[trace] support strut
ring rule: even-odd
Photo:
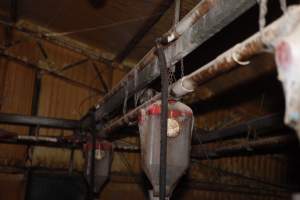
[[[161,116],[161,131],[160,152],[160,170],[159,189],[159,199],[161,200],[165,200],[166,192],[166,177],[167,155],[167,129],[168,107],[168,78],[167,65],[165,55],[163,49],[161,45],[161,40],[157,38],[156,45],[161,76],[161,92],[162,96],[161,101],[162,101],[161,105],[162,109]]]

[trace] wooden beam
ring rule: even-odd
[[[132,38],[127,44],[123,50],[114,58],[115,62],[122,63],[130,53],[136,46],[144,37],[151,29],[160,19],[170,7],[172,4],[174,0],[169,0],[165,1],[162,1],[162,2],[158,8],[153,12],[154,16],[146,20],[142,27]]]

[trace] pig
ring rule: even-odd
[[[277,67],[278,75],[278,79],[282,82],[285,98],[285,110],[284,123],[296,130],[300,139],[300,25],[298,25],[286,36],[282,38],[276,43],[275,48],[275,59]]]

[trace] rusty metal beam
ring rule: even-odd
[[[199,3],[191,12],[179,22],[177,26],[183,28],[178,31],[178,37],[175,42],[164,48],[164,52],[166,56],[168,67],[178,62],[179,60],[187,55],[204,42],[243,13],[254,5],[257,1],[251,0],[238,1],[232,0],[204,0]],[[148,53],[111,91],[102,98],[96,107],[97,120],[101,119],[109,114],[121,105],[126,95],[131,98],[134,94],[134,93],[145,87],[160,75],[157,56],[155,54],[155,50],[154,48],[148,52]],[[89,123],[89,119],[85,116],[83,119],[85,123]]]
[[[114,58],[115,62],[122,63],[130,53],[136,46],[144,37],[150,30],[159,20],[171,6],[174,0],[165,0],[167,1],[162,1],[161,5],[158,6],[158,10],[157,8],[153,13],[156,14],[152,17],[146,20],[142,27],[132,38],[126,45],[124,49]]]
[[[288,12],[283,16],[265,28],[262,33],[258,32],[244,41],[236,45],[213,60],[207,64],[199,68],[199,69],[177,81],[172,90],[173,95],[180,97],[196,89],[197,87],[214,78],[236,68],[244,65],[248,65],[250,58],[259,53],[261,53],[266,50],[266,46],[272,46],[282,37],[293,29],[298,23],[300,19],[300,6],[295,6],[290,8]]]
[[[261,33],[257,33],[251,37],[235,46],[222,54],[207,64],[201,67],[194,72],[184,77],[176,82],[170,87],[172,94],[177,97],[181,97],[189,93],[192,93],[195,89],[208,81],[234,69],[243,65],[238,64],[242,61],[248,60],[255,55],[264,51],[265,51],[265,44],[273,44],[280,38],[289,32],[295,25],[299,23],[300,19],[300,6],[294,6],[283,16],[265,28],[262,32],[264,36],[262,41]],[[114,129],[121,126],[125,125],[129,120],[136,120],[139,110],[147,106],[151,103],[159,99],[162,95],[158,94],[147,102],[132,110],[123,116],[112,120],[105,125],[104,132],[108,133]],[[177,41],[181,39],[179,38]]]

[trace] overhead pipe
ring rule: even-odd
[[[55,118],[36,116],[32,116],[17,114],[0,113],[0,123],[14,124],[21,125],[36,126],[52,128],[71,129],[78,129],[82,128],[81,124],[79,120],[61,119]]]
[[[83,141],[78,141],[80,140],[66,138],[56,137],[35,136],[27,135],[19,135],[16,133],[0,129],[0,144],[11,144],[22,145],[43,146],[47,147],[60,148],[77,149],[82,147],[82,145]]]
[[[237,1],[233,0],[204,0],[199,3],[192,11],[177,24],[175,29],[178,37],[176,42],[170,44],[166,47],[164,49],[168,66],[173,65],[211,37],[243,13],[255,5],[256,1],[252,0]],[[121,105],[126,96],[131,97],[138,91],[144,88],[154,80],[159,77],[160,74],[158,66],[158,59],[155,53],[155,48],[152,48],[132,70],[108,93],[100,100],[96,106],[97,120],[100,120],[107,116]],[[91,124],[87,114],[82,120],[85,124]],[[172,34],[174,31],[170,31]],[[199,38],[196,40],[193,38]]]
[[[253,130],[257,134],[261,134],[259,133],[282,128],[284,128],[283,119],[282,121],[283,116],[280,114],[271,114],[264,116],[255,118],[237,125],[210,132],[204,133],[197,133],[197,131],[194,131],[193,138],[193,144],[201,144],[210,143],[219,140],[234,138],[245,135],[251,133],[251,135]]]
[[[185,76],[170,86],[171,94],[178,98],[194,91],[199,86],[214,78],[241,66],[241,61],[246,61],[256,54],[257,54],[266,50],[266,44],[273,45],[282,37],[290,32],[300,20],[300,6],[291,6],[285,14],[277,20],[268,26],[261,32],[255,34],[246,40],[238,44],[222,54],[210,62],[189,75]],[[104,129],[104,132],[108,133],[115,129],[128,123],[128,120],[137,120],[138,112],[141,108],[144,108],[160,98],[161,94],[156,94],[152,99],[129,112],[122,117],[116,118],[107,123]]]
[[[4,138],[0,138],[0,143],[3,144],[12,144],[19,145],[38,146],[48,147],[57,148],[78,149],[80,149],[82,148],[82,143],[80,142],[75,142],[59,138],[51,137],[45,137],[37,136],[39,137],[31,136],[16,136],[18,137],[14,137],[10,138],[11,137]]]
[[[206,160],[208,159],[212,159],[228,157],[243,155],[256,154],[259,152],[264,152],[262,153],[271,152],[280,149],[285,149],[293,147],[297,147],[299,143],[295,135],[282,135],[280,136],[276,136],[250,141],[241,142],[238,144],[231,145],[212,149],[207,149],[202,146],[197,145],[192,147],[192,152],[191,157],[193,158]]]
[[[17,133],[12,132],[1,129],[0,130],[0,144],[9,144],[22,145],[39,146],[57,148],[78,149],[82,149],[83,145],[87,142],[86,138],[76,138],[56,137],[36,136],[24,135],[20,135]],[[122,144],[121,142],[113,142],[112,145],[113,149],[117,151],[123,151],[138,152],[140,149],[140,147],[126,144]]]
[[[262,31],[255,34],[246,40],[236,45],[213,60],[192,73],[188,75],[183,77],[173,85],[172,90],[172,94],[177,97],[181,97],[195,90],[197,86],[201,85],[210,80],[218,76],[243,65],[249,64],[248,60],[253,56],[266,50],[266,46],[274,46],[278,41],[281,38],[287,34],[299,23],[300,17],[300,6],[293,6],[288,9],[287,13],[267,27]]]

